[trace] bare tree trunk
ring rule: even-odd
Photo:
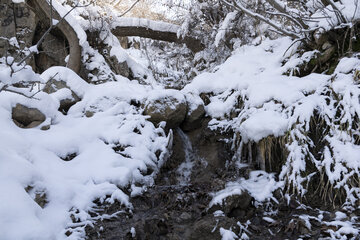
[[[70,54],[67,66],[75,72],[78,73],[80,72],[81,64],[81,55],[82,49],[79,43],[79,39],[77,34],[71,25],[65,20],[60,22],[57,26],[66,38],[69,44],[70,50]],[[55,9],[51,9],[51,7],[46,0],[27,0],[27,4],[31,7],[36,14],[42,21],[47,21],[45,20],[51,21],[51,17],[54,19],[59,20],[63,18]]]

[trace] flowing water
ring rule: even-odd
[[[193,149],[192,144],[188,136],[179,128],[176,129],[176,130],[182,142],[184,152],[185,156],[185,161],[181,163],[179,167],[177,168],[176,172],[178,175],[177,179],[179,185],[189,185],[190,183],[192,170],[197,159],[196,153],[195,153]]]

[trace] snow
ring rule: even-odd
[[[269,223],[274,223],[275,221],[275,220],[269,217],[263,217],[263,221],[264,220]]]
[[[213,198],[209,204],[209,208],[215,205],[222,205],[224,200],[228,197],[234,195],[241,195],[246,190],[255,200],[259,202],[263,202],[272,198],[272,193],[277,189],[282,187],[283,183],[276,181],[273,174],[270,174],[263,171],[251,171],[249,179],[241,178],[234,182],[227,183],[225,189],[222,190],[213,194]]]
[[[135,238],[136,234],[135,228],[133,226],[130,231],[132,238]]]
[[[297,77],[292,75],[300,65],[310,61],[316,52],[312,51],[299,54],[293,49],[288,49],[292,42],[287,38],[280,38],[275,40],[264,39],[258,46],[247,45],[235,50],[232,56],[212,72],[200,74],[182,90],[186,94],[208,94],[210,102],[205,108],[206,112],[212,119],[209,123],[209,128],[216,130],[232,129],[240,138],[234,140],[234,148],[240,148],[236,151],[241,152],[246,143],[258,142],[267,137],[282,138],[285,142],[287,159],[279,176],[280,180],[289,183],[303,195],[307,190],[303,186],[314,175],[313,171],[304,177],[307,159],[311,159],[318,171],[325,172],[330,182],[335,184],[337,188],[343,187],[347,189],[347,201],[351,204],[355,203],[353,192],[360,193],[360,189],[352,190],[347,184],[348,179],[359,175],[359,146],[355,144],[354,134],[359,134],[357,129],[351,128],[355,124],[354,120],[360,113],[359,92],[357,70],[360,63],[357,57],[345,57],[341,59],[333,75],[317,74],[313,73],[303,77]],[[330,131],[323,139],[328,143],[321,152],[321,158],[316,160],[311,150],[313,143],[310,137],[306,133],[309,129],[314,113],[318,113],[327,126],[331,126]],[[245,187],[235,188],[231,191],[239,191]],[[238,161],[242,161],[239,154]]]
[[[220,42],[220,41],[224,39],[226,33],[229,32],[232,26],[231,25],[232,21],[234,21],[238,12],[239,11],[234,11],[227,14],[227,15],[221,24],[219,28],[219,30],[215,37],[215,41],[214,43],[216,47],[218,47]]]
[[[222,237],[222,240],[233,240],[238,239],[238,237],[235,233],[230,230],[227,230],[223,228],[220,228],[220,233]]]
[[[17,94],[6,92],[0,92],[0,143],[2,147],[0,151],[0,209],[1,221],[1,230],[3,239],[66,239],[65,231],[69,230],[74,233],[68,239],[79,239],[83,235],[85,226],[93,221],[88,212],[97,206],[92,202],[97,199],[105,203],[113,203],[117,201],[123,204],[124,208],[132,208],[129,198],[124,192],[124,188],[134,191],[134,195],[139,194],[139,189],[130,186],[136,184],[142,186],[151,186],[156,173],[163,162],[169,140],[162,128],[156,128],[141,114],[142,110],[130,105],[131,99],[145,100],[149,92],[150,88],[128,80],[120,82],[111,82],[100,85],[90,85],[69,69],[62,67],[52,67],[39,76],[33,73],[26,68],[18,73],[36,79],[43,83],[52,78],[65,81],[68,86],[83,99],[73,106],[66,116],[57,111],[59,98],[69,93],[69,89],[62,89],[50,95],[42,92],[36,95],[37,99],[29,99]],[[47,120],[37,128],[29,129],[20,129],[11,120],[11,109],[18,103],[37,108],[46,115]],[[47,203],[43,209],[33,200],[36,192],[45,193]],[[83,116],[87,110],[94,112],[94,116],[89,118]],[[70,161],[60,159],[75,153],[75,158]],[[9,72],[2,72],[3,76],[7,76],[4,81],[11,82]],[[145,176],[147,167],[155,170],[153,174]],[[45,124],[51,124],[48,131],[39,130]],[[112,149],[117,146],[123,146],[124,150],[116,152]],[[72,224],[71,215],[80,221],[76,224]],[[162,153],[159,159],[155,154],[159,149]],[[29,186],[33,187],[28,194],[24,189]],[[140,132],[134,132],[135,127]]]
[[[166,89],[156,83],[146,61],[133,58],[121,47],[118,39],[109,31],[103,31],[100,37],[109,48],[109,56],[114,57],[120,62],[127,62],[135,77],[147,76],[146,86],[114,74],[100,52],[89,45],[85,31],[103,22],[86,20],[86,11],[98,12],[95,7],[89,10],[76,9],[64,19],[75,29],[83,50],[82,56],[92,82],[106,82],[98,85],[89,84],[72,71],[64,67],[51,67],[40,75],[33,72],[30,66],[17,66],[12,57],[0,59],[0,88],[16,83],[36,84],[34,89],[25,88],[18,91],[29,96],[51,79],[65,81],[69,89],[62,89],[50,95],[40,91],[33,99],[5,91],[0,91],[0,210],[0,229],[3,239],[84,239],[84,228],[96,219],[89,213],[97,209],[96,200],[104,203],[120,202],[124,209],[132,209],[131,198],[140,195],[154,184],[154,178],[166,159],[172,139],[172,131],[166,136],[163,123],[157,127],[148,121],[141,107],[133,106],[170,98],[181,103],[190,102],[189,113],[203,103],[198,94],[208,94],[210,102],[205,109],[210,118],[209,128],[231,129],[241,137],[239,146],[233,145],[238,153],[247,142],[258,142],[267,137],[287,137],[285,146],[288,156],[277,179],[274,174],[254,170],[247,179],[241,178],[226,184],[226,188],[213,194],[209,207],[217,204],[222,205],[227,197],[248,192],[258,203],[273,199],[273,192],[287,184],[292,185],[301,195],[306,193],[305,185],[316,172],[306,174],[306,161],[313,163],[315,171],[323,173],[334,188],[344,188],[346,195],[346,204],[355,205],[360,195],[360,189],[347,184],[360,175],[360,148],[355,142],[360,130],[353,128],[360,113],[358,77],[359,59],[353,56],[345,57],[340,60],[333,75],[317,74],[313,73],[301,78],[294,76],[299,66],[311,60],[319,51],[296,53],[298,43],[288,49],[293,42],[288,38],[255,40],[256,45],[238,47],[227,61],[213,71],[199,75],[181,91]],[[11,119],[12,108],[18,103],[38,109],[46,116],[45,122],[33,129],[22,129],[16,126]],[[181,33],[178,25],[136,18],[114,18],[111,27],[142,27],[161,32]],[[314,143],[307,134],[315,111],[330,130],[324,139],[325,146],[317,160],[310,150]],[[347,234],[359,235],[359,231],[345,213],[337,212],[335,221],[323,223],[330,226],[336,226],[337,230],[328,230],[332,238],[340,238]],[[328,15],[330,19],[317,18],[309,27],[329,29],[339,24],[334,12],[329,6],[321,10],[315,8],[313,17]],[[356,0],[343,0],[335,3],[349,22],[360,17],[360,8],[355,8]],[[72,107],[66,116],[58,112],[59,100],[71,97],[71,88],[82,100]],[[236,14],[232,12],[225,18],[215,39],[215,45],[219,45]],[[193,166],[190,155],[178,170],[185,180],[181,183],[187,183]],[[237,235],[230,229],[220,228],[222,239],[238,239]],[[53,1],[55,9],[63,16],[71,9],[69,5],[61,5],[59,1]],[[46,197],[46,206],[41,206],[34,201],[38,193]],[[157,67],[166,72],[165,64],[157,62]],[[309,220],[308,216],[299,216],[308,226]],[[9,42],[13,46],[20,45],[13,37]],[[216,211],[214,217],[224,216],[224,212]],[[262,218],[269,223],[275,220],[269,217]],[[70,155],[75,157],[69,161],[62,160]],[[136,233],[132,226],[130,232],[134,238]],[[51,125],[49,130],[40,130],[47,125]],[[245,165],[239,158],[238,167]],[[148,169],[154,170],[152,174],[146,175]],[[72,232],[68,238],[65,234],[66,230]],[[34,45],[29,51],[38,52]],[[94,113],[92,117],[86,117],[88,112]],[[188,151],[192,151],[191,146],[187,145]],[[72,217],[79,221],[74,224]],[[241,236],[247,238],[245,231]],[[162,154],[157,157],[158,150]]]
[[[28,66],[22,67],[24,66],[17,66],[17,64],[12,64],[14,60],[12,57],[8,57],[6,61],[9,64],[5,64],[5,60],[4,62],[0,61],[0,78],[2,83],[5,84],[11,84],[18,83],[23,81],[32,82],[37,82],[40,80],[38,75],[37,75],[33,72],[31,67],[27,65]],[[11,79],[10,77],[11,74]]]
[[[147,19],[137,18],[122,17],[115,19],[113,24],[113,28],[120,27],[141,27],[149,29],[155,31],[164,32],[168,32],[177,33],[179,28],[179,26],[177,25],[164,22],[156,21]]]
[[[67,21],[69,25],[73,28],[76,33],[79,40],[79,44],[82,46],[83,45],[87,42],[87,36],[85,32],[74,16],[71,14],[66,14],[72,9],[67,9],[63,6],[56,0],[54,1],[52,1],[53,6],[55,10],[59,13],[61,18],[65,17],[65,21]]]
[[[185,87],[184,91],[198,93],[212,93],[216,94],[223,93],[230,89],[237,90],[249,99],[249,103],[253,106],[260,106],[265,102],[271,100],[276,100],[281,101],[284,105],[289,105],[304,96],[303,92],[310,92],[325,80],[325,76],[317,74],[312,75],[305,79],[301,79],[296,77],[288,77],[281,74],[287,70],[282,68],[281,64],[284,59],[283,54],[291,43],[291,39],[283,38],[276,41],[264,40],[262,44],[258,46],[245,46],[237,50],[225,63],[220,66],[216,72],[212,73],[205,73],[198,76],[189,84]],[[222,108],[222,106],[218,106],[218,110]],[[211,105],[207,108],[214,108]]]
[[[221,217],[225,216],[224,212],[220,210],[218,210],[213,213],[214,217]]]
[[[240,128],[243,138],[244,136],[244,141],[248,140],[252,140],[256,142],[268,136],[272,135],[276,137],[283,135],[288,128],[288,120],[276,112],[260,110],[259,112],[253,114],[247,119],[243,122]],[[266,121],[263,120],[266,119]]]
[[[90,87],[88,83],[87,83],[74,72],[70,69],[65,67],[56,66],[58,67],[52,67],[43,72],[40,77],[42,78],[43,83],[45,83],[51,79],[58,81],[63,80],[66,84],[66,85],[80,97],[83,97],[86,91],[87,92],[88,91]]]
[[[316,11],[311,17],[317,21],[311,21],[308,23],[311,28],[321,28],[325,30],[329,30],[337,27],[341,24],[350,26],[360,18],[360,10],[357,5],[358,5],[358,1],[348,0],[343,0],[345,1],[337,2],[333,1],[335,6],[341,13],[344,17],[346,22],[344,23],[340,22],[336,12],[329,4],[325,8],[314,1],[310,1],[306,4],[311,8],[315,7]]]
[[[165,113],[166,108],[170,108],[175,110],[178,105],[182,103],[186,105],[186,101],[185,97],[180,91],[172,89],[165,89],[157,88],[159,89],[155,89],[148,94],[146,105],[150,104],[150,106],[154,107],[155,110],[156,108],[156,112],[163,113]]]
[[[32,46],[29,48],[29,51],[34,53],[38,53],[39,51],[36,45]]]
[[[349,73],[358,67],[359,67],[360,63],[360,60],[356,58],[351,58],[345,57],[341,59],[337,66],[335,70],[336,73],[345,73],[345,74]]]

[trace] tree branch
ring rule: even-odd
[[[120,17],[122,17],[132,10],[137,4],[138,2],[139,4],[140,0],[136,0],[126,11],[119,16]]]
[[[271,26],[282,35],[288,36],[294,39],[300,38],[301,36],[293,32],[288,31],[283,28],[283,27],[278,25],[274,22],[269,19],[268,19],[261,15],[253,12],[250,10],[246,8],[240,3],[234,0],[232,4],[230,3],[226,0],[221,0],[222,2],[231,7],[233,7],[256,19],[264,22]]]

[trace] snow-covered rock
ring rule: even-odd
[[[192,94],[185,94],[188,107],[187,113],[184,121],[181,126],[181,128],[185,131],[190,131],[199,128],[205,115],[205,108],[204,104],[202,100],[199,96]]]
[[[155,124],[165,121],[167,128],[175,128],[179,126],[184,120],[186,115],[187,109],[187,105],[186,100],[184,96],[180,91],[168,89],[169,90],[155,91],[152,92],[147,100],[145,108],[144,114],[150,116],[149,120]]]
[[[53,95],[60,101],[60,104],[59,111],[66,112],[67,112],[69,108],[81,100],[66,84],[66,82],[62,80],[59,81],[52,78],[48,81],[43,89],[43,91],[49,94],[51,94],[56,92],[58,93]]]

